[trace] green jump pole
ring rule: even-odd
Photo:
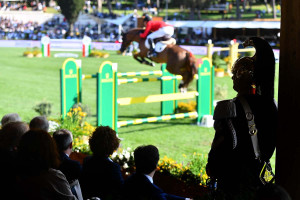
[[[60,78],[61,108],[61,114],[63,118],[64,118],[69,111],[73,106],[75,104],[80,102],[81,100],[81,67],[77,64],[79,64],[78,61],[72,58],[67,58],[64,62],[61,69],[60,70]]]
[[[161,82],[161,94],[163,94],[178,93],[176,76],[168,72],[166,68],[167,66],[166,64],[162,64],[161,67],[162,74],[162,78],[166,76],[170,76],[174,78],[175,79],[170,80],[166,80],[162,79]],[[177,101],[175,100],[171,100],[173,101],[165,101],[161,102],[161,115],[165,115],[174,114],[177,106]]]
[[[197,111],[198,115],[197,120],[197,124],[199,125],[204,115],[213,115],[213,110],[214,110],[213,106],[214,94],[214,73],[211,61],[207,58],[201,58],[203,59],[198,59],[197,63],[198,67],[198,73],[197,90],[199,94],[196,100],[197,102]]]
[[[104,61],[101,65],[97,74],[97,126],[109,126],[113,129],[117,131],[117,80],[117,65],[116,63],[112,63],[108,61]]]

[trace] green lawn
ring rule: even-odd
[[[0,48],[0,63],[1,68],[0,75],[0,90],[1,94],[0,103],[0,117],[7,113],[18,112],[24,121],[29,122],[34,116],[39,115],[32,109],[35,105],[43,101],[47,101],[52,103],[52,113],[50,118],[58,119],[60,115],[60,93],[59,70],[63,62],[66,58],[26,58],[21,55],[26,50],[22,48]],[[204,128],[193,125],[194,120],[188,119],[175,120],[123,127],[118,130],[119,137],[123,139],[122,146],[134,148],[143,144],[153,144],[159,147],[161,156],[165,155],[180,162],[188,159],[182,155],[192,156],[193,152],[204,154],[208,153],[214,133],[213,128]],[[106,59],[88,58],[82,58],[82,66],[83,74],[95,74],[101,63],[106,60],[118,63],[118,72],[160,70],[159,64],[154,68],[140,64],[130,57],[118,55],[114,52],[110,51],[110,57]],[[160,103],[150,103],[148,104],[139,104],[119,107],[119,120],[131,119],[141,117],[156,116],[160,115]],[[159,82],[126,84],[119,87],[119,97],[142,96],[159,93]],[[88,118],[89,122],[95,125],[96,120],[95,116],[96,112],[96,79],[90,79],[83,82],[83,103],[87,105],[91,110],[92,116]],[[216,84],[227,85],[228,90],[226,98],[233,98],[236,94],[232,89],[232,82],[229,76],[222,78],[216,78]],[[194,83],[188,88],[191,90],[196,87]]]

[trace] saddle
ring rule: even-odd
[[[174,38],[170,37],[163,36],[165,37],[161,37],[154,39],[154,43],[157,44],[158,42],[162,42],[160,43],[167,45],[172,45],[170,44],[174,45],[176,44],[176,40]]]

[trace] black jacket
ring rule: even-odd
[[[210,172],[210,176],[218,179],[218,187],[225,191],[233,192],[247,188],[260,186],[259,174],[262,166],[255,158],[254,152],[247,122],[244,110],[238,98],[222,101],[217,104],[214,115],[214,121],[215,135],[208,158],[207,170]],[[273,99],[255,95],[248,95],[243,97],[245,97],[254,115],[255,124],[258,130],[258,141],[263,160],[269,160],[271,157],[275,149],[275,145],[277,126],[277,107]]]

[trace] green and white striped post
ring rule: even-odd
[[[61,101],[61,112],[63,119],[69,111],[73,106],[75,104],[81,102],[81,85],[82,87],[81,76],[82,72],[81,71],[81,62],[80,60],[76,60],[72,58],[67,58],[64,62],[61,69],[60,70]]]
[[[117,86],[118,82],[117,77],[117,65],[118,64],[107,61],[102,63],[97,74],[97,126],[109,126],[116,131],[117,131]]]

